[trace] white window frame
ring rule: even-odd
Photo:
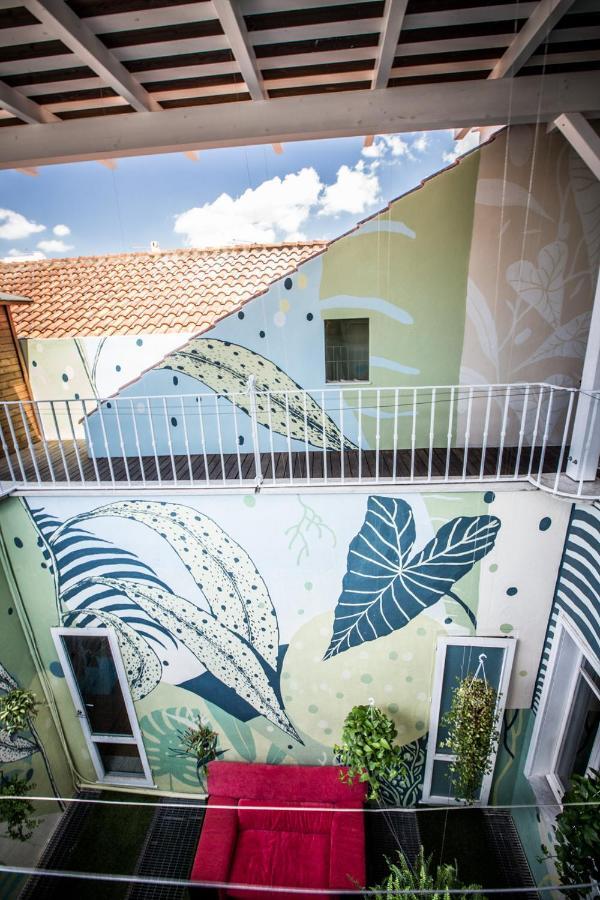
[[[496,709],[499,725],[505,709],[517,640],[516,638],[483,637],[473,636],[443,636],[437,640],[430,713],[429,730],[424,777],[421,802],[425,804],[442,805],[464,805],[464,801],[451,797],[432,794],[431,790],[434,762],[454,762],[455,756],[447,753],[443,754],[438,752],[437,747],[440,714],[447,646],[462,646],[476,648],[501,648],[504,652],[497,696]],[[494,756],[491,772],[483,777],[480,798],[472,805],[479,806],[487,805],[493,778],[497,749]]]
[[[96,774],[98,783],[106,784],[155,787],[147,757],[116,635],[112,627],[53,627],[51,632],[61,665],[86,742]],[[119,683],[122,693],[133,735],[111,735],[96,734],[92,732],[79,689],[63,640],[62,636],[102,636],[108,639]],[[144,775],[115,775],[106,773],[97,746],[103,743],[137,745]]]
[[[560,610],[558,614],[542,691],[523,774],[530,780],[537,798],[542,803],[546,803],[550,796],[559,806],[562,801],[563,787],[556,773],[556,767],[571,714],[576,690],[584,660],[596,671],[600,673],[600,661],[574,623]],[[551,730],[545,727],[549,701],[551,696],[554,677],[560,655],[562,639],[565,633],[575,645],[577,654],[569,682],[564,691],[564,705],[558,729]],[[600,767],[600,729],[591,752],[588,769]],[[547,771],[539,771],[538,759],[543,755],[547,756],[550,749],[550,763]],[[597,688],[585,675],[582,675],[596,694]]]
[[[371,317],[362,313],[359,315],[330,316],[324,315],[322,319],[323,327],[323,349],[324,371],[324,384],[328,387],[342,386],[345,387],[367,387],[372,385],[371,370],[372,370],[371,359]],[[350,379],[346,380],[342,379],[332,380],[327,380],[327,356],[326,323],[329,321],[348,321],[356,319],[366,319],[368,324],[368,368],[369,370],[367,379]]]

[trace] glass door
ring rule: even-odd
[[[57,628],[52,630],[54,640],[64,672],[99,781],[120,784],[153,784],[116,637],[110,628]]]

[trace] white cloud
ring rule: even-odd
[[[73,248],[73,245],[67,245],[63,240],[49,239],[38,242],[37,247],[46,253],[58,253],[65,252]]]
[[[422,131],[421,135],[414,140],[413,141],[411,146],[413,151],[420,153],[424,153],[428,149],[429,145],[429,140],[427,134]]]
[[[240,196],[235,198],[224,192],[215,201],[184,211],[175,217],[174,231],[185,236],[185,242],[188,246],[201,247],[250,242],[271,242],[282,238],[286,240],[298,240],[303,238],[301,230],[317,202],[323,186],[315,169],[311,167],[286,175],[283,179],[276,177],[266,181],[254,189],[248,189]]]
[[[342,165],[338,171],[336,182],[325,187],[321,201],[321,208],[318,215],[336,215],[343,213],[361,214],[374,205],[380,198],[380,191],[379,180],[373,171],[372,167],[366,167],[363,161],[359,161],[355,168],[351,169],[346,165]]]
[[[63,224],[58,224],[53,227],[53,234],[58,237],[64,237],[70,235],[71,229],[67,226]]]
[[[45,226],[28,220],[26,217],[16,211],[0,208],[0,238],[8,240],[19,240],[28,237],[33,234],[45,230]]]
[[[47,258],[45,254],[39,250],[28,251],[24,251],[14,248],[13,247],[1,261],[6,263],[13,262],[19,262],[35,260],[42,260]]]
[[[479,133],[472,130],[462,139],[455,142],[454,149],[453,151],[444,152],[442,156],[443,161],[448,164],[453,162],[460,156],[479,145]],[[451,136],[454,133],[450,132]]]

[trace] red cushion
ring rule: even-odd
[[[299,806],[309,809],[322,809],[326,807],[333,810],[333,805],[292,801],[277,801],[276,805],[285,809],[273,810],[266,808],[273,804],[253,800],[241,799],[238,806],[238,822],[240,831],[250,829],[268,831],[276,831],[331,834],[333,812],[302,812],[294,808]]]
[[[329,878],[329,858],[330,844],[329,835],[322,833],[304,833],[280,831],[248,830],[241,831],[237,842],[235,859],[230,875],[230,881],[234,883],[285,887],[312,888],[327,887]],[[273,894],[239,890],[228,888],[227,895],[245,900],[258,897],[273,899]],[[276,894],[278,900],[301,900],[311,896],[285,892]]]
[[[298,800],[344,804],[353,800],[365,801],[367,788],[364,783],[356,782],[351,786],[340,781],[340,766],[312,766],[257,764],[214,761],[208,764],[208,793],[240,798],[255,799],[261,801]]]

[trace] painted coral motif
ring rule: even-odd
[[[423,611],[445,596],[450,596],[463,607],[475,625],[473,613],[452,590],[455,583],[464,576],[493,548],[501,522],[495,516],[483,515],[474,517],[460,516],[444,524],[433,539],[417,553],[413,553],[416,534],[413,511],[407,502],[399,498],[371,496],[369,500],[364,524],[349,546],[347,570],[343,580],[343,588],[336,607],[331,641],[325,655],[327,659],[365,642],[374,640],[403,627]]]

